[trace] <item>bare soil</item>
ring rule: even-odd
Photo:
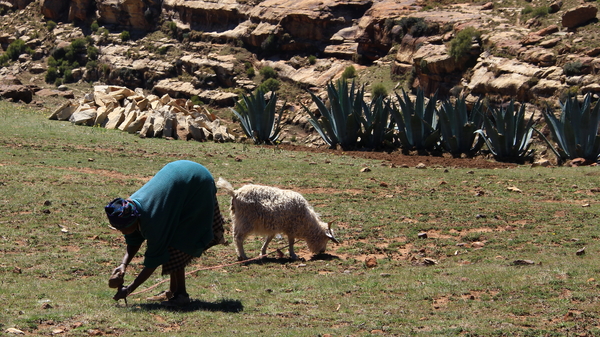
[[[401,150],[396,150],[391,152],[373,151],[347,151],[336,149],[331,149],[324,147],[312,147],[282,144],[278,147],[285,150],[306,152],[313,153],[324,153],[376,160],[380,160],[389,163],[389,165],[399,167],[415,167],[421,163],[428,167],[466,168],[489,169],[509,168],[518,166],[518,164],[499,162],[485,156],[479,156],[472,158],[455,158],[448,154],[438,155],[430,155],[404,154]]]

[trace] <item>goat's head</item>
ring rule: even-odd
[[[335,238],[333,230],[331,228],[331,223],[327,223],[319,221],[319,225],[322,227],[324,235],[319,238],[316,242],[307,242],[309,248],[313,253],[318,254],[324,253],[326,249],[326,246],[329,241],[332,241],[339,245],[339,241]]]

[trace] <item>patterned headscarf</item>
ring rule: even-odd
[[[136,204],[132,202],[122,198],[117,198],[112,201],[105,207],[105,211],[107,215],[109,221],[111,225],[115,228],[119,230],[124,229],[128,227],[133,224],[137,220],[140,215],[137,209]]]

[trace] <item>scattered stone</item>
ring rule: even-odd
[[[550,4],[549,9],[549,13],[555,13],[559,11],[562,8],[563,2],[559,0],[560,1],[555,1]]]
[[[426,169],[427,167],[424,163],[420,163],[418,164],[417,164],[415,168],[418,169]]]
[[[13,334],[25,334],[24,332],[18,329],[14,328],[9,328],[5,330],[6,333]]]
[[[389,277],[392,275],[389,273],[381,273],[380,276],[383,277]]]
[[[518,259],[520,260],[516,260],[511,264],[516,265],[535,265],[535,262],[531,260],[526,260]]]
[[[230,134],[217,117],[204,108],[192,104],[190,100],[172,98],[166,94],[161,97],[154,95],[144,96],[141,89],[135,91],[124,87],[114,86],[96,86],[93,93],[85,95],[79,104],[72,101],[66,102],[49,116],[49,119],[68,120],[77,125],[99,126],[109,129],[117,129],[131,133],[139,133],[140,138],[153,137],[175,138],[185,140],[194,139],[198,141],[212,140],[216,142],[224,142],[236,140],[234,136]]]
[[[367,268],[372,268],[376,267],[378,263],[377,264],[377,259],[374,257],[369,257],[365,260],[365,264]]]
[[[546,167],[551,166],[551,164],[549,160],[545,159],[541,159],[539,160],[534,162],[531,166],[532,168],[535,167]]]
[[[20,274],[22,273],[22,269],[16,266],[13,269],[13,273]]]
[[[371,172],[371,169],[369,167],[365,167],[361,169],[360,172],[364,173],[367,172]]]
[[[472,248],[482,248],[486,245],[482,242],[476,241],[478,242],[473,242],[471,245]]]
[[[584,248],[578,250],[576,253],[577,256],[585,255],[585,248],[586,250],[585,246]]]
[[[507,190],[512,192],[521,193],[523,193],[521,192],[523,191],[518,188],[514,186],[511,186],[507,187]]]
[[[489,2],[482,5],[481,9],[484,10],[492,10],[494,8],[494,4],[493,2]]]
[[[596,163],[595,161],[583,158],[575,158],[567,163],[567,166],[573,167],[586,166],[592,165]]]
[[[437,261],[433,259],[429,258],[424,258],[423,260],[423,264],[428,266],[432,265],[436,265],[437,263]]]
[[[418,238],[423,239],[424,239],[428,238],[428,234],[425,232],[420,232],[422,233],[418,233]]]

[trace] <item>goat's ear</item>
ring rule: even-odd
[[[340,244],[340,242],[335,238],[332,230],[327,230],[326,232],[326,236],[332,241],[337,244]]]

